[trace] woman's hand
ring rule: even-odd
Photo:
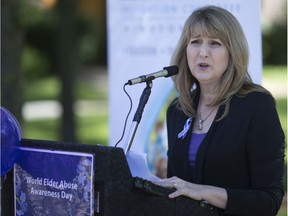
[[[174,188],[177,190],[170,194],[169,195],[170,198],[174,198],[183,195],[191,198],[195,200],[204,200],[208,202],[212,205],[216,207],[224,209],[226,208],[227,200],[227,193],[225,189],[217,187],[205,185],[196,184],[185,181],[175,176],[170,178],[160,180],[159,182],[155,182],[155,185],[156,184],[163,187]]]
[[[201,185],[194,184],[189,182],[187,182],[177,177],[172,177],[170,178],[161,180],[161,181],[154,183],[156,184],[163,187],[174,188],[177,190],[169,195],[170,198],[174,198],[182,195],[187,196],[196,200],[203,200],[203,195],[205,192],[205,187]]]

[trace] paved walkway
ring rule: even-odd
[[[282,83],[278,83],[272,82],[267,79],[263,78],[262,83],[263,86],[270,91],[275,98],[287,98],[287,80],[283,80],[283,82]]]

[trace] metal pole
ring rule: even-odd
[[[152,80],[147,80],[146,83],[146,87],[143,91],[139,101],[138,107],[134,115],[134,116],[128,135],[126,143],[125,141],[124,152],[125,154],[129,151],[132,145],[133,140],[137,130],[139,124],[141,120],[144,109],[147,102],[151,93],[151,89],[153,86]]]

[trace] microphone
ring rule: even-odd
[[[178,67],[175,65],[172,66],[164,67],[163,70],[149,74],[140,76],[136,78],[128,80],[128,82],[126,84],[132,85],[144,82],[151,80],[153,80],[160,77],[167,77],[165,78],[178,74]]]

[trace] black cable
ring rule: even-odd
[[[123,89],[127,96],[128,96],[130,103],[130,108],[125,120],[123,131],[121,137],[117,143],[116,143],[114,147],[118,147],[117,146],[122,140],[124,136],[126,128],[127,122],[128,119],[132,109],[133,105],[132,100],[130,96],[127,91],[126,92],[125,86],[129,84],[127,83],[126,82],[123,86]]]

